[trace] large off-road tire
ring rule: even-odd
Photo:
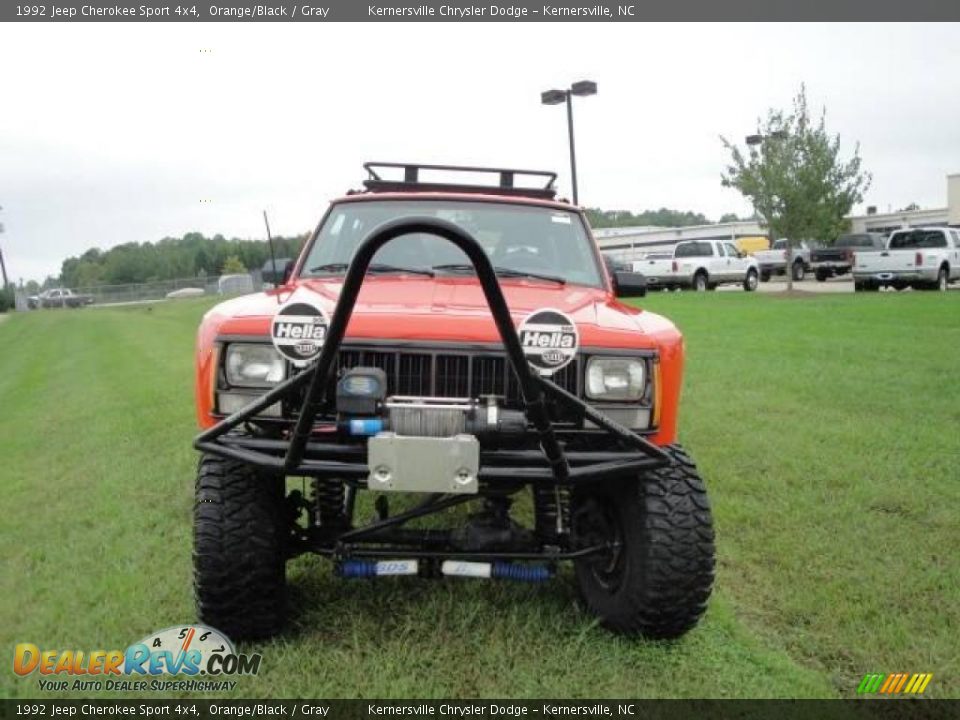
[[[803,281],[806,273],[806,267],[802,261],[794,261],[792,268],[792,279],[796,282]]]
[[[751,268],[747,273],[743,282],[743,289],[748,292],[752,292],[757,290],[759,284],[757,271]]]
[[[830,277],[830,273],[825,270],[820,270],[818,269],[815,274],[817,282],[824,282]]]
[[[699,270],[694,275],[692,282],[692,289],[697,292],[705,292],[708,288],[708,277],[705,271]]]
[[[643,473],[640,477],[605,483],[601,487],[578,490],[573,499],[574,536],[579,545],[593,545],[606,541],[614,545],[610,552],[575,561],[576,578],[585,603],[606,628],[619,633],[664,639],[679,637],[695,626],[705,611],[713,584],[715,563],[714,533],[711,512],[705,487],[693,462],[680,446],[669,446],[672,465]]]
[[[284,482],[282,477],[266,476],[246,464],[205,454],[198,464],[194,520],[194,587],[199,621],[222,631],[234,640],[270,637],[280,631],[285,617],[286,586],[285,573],[285,545],[289,528],[284,511]]]

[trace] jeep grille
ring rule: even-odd
[[[439,397],[478,397],[482,395],[496,395],[505,397],[508,405],[518,404],[520,397],[519,386],[515,374],[510,367],[504,353],[482,353],[471,354],[429,350],[382,351],[374,349],[346,348],[339,351],[337,375],[344,369],[359,366],[376,367],[384,370],[388,379],[388,394]],[[575,360],[552,377],[553,381],[570,392],[579,395],[579,359]]]

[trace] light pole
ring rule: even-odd
[[[568,130],[573,201],[574,205],[578,205],[578,192],[576,166],[572,103],[572,96],[588,96],[597,94],[597,85],[594,81],[585,80],[574,83],[567,90],[549,90],[541,93],[541,102],[545,105],[554,105],[566,103],[567,107]]]
[[[782,130],[775,130],[766,135],[760,134],[754,134],[746,136],[745,141],[748,146],[759,146],[766,142],[775,141],[779,142],[787,139],[788,135],[786,131]],[[792,238],[787,238],[785,250],[785,273],[787,281],[787,291],[792,293],[793,285],[792,252]],[[773,229],[772,217],[766,217],[770,234],[772,248],[775,241]]]

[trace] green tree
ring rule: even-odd
[[[704,215],[690,211],[678,211],[662,207],[658,210],[648,210],[637,214],[624,210],[604,210],[597,208],[588,208],[586,211],[591,227],[598,228],[644,226],[677,227],[706,224],[710,222]]]
[[[229,255],[223,263],[222,274],[242,274],[247,272],[247,269],[241,260],[235,255]]]
[[[769,109],[766,119],[758,122],[760,142],[743,149],[721,136],[722,143],[731,152],[731,162],[721,177],[723,186],[735,188],[751,201],[757,214],[765,221],[773,238],[787,237],[794,243],[803,240],[816,240],[831,243],[848,228],[845,218],[855,203],[861,202],[871,180],[870,174],[862,170],[858,143],[850,159],[841,159],[839,135],[830,135],[826,128],[826,110],[814,121],[810,116],[805,87],[801,86],[790,111]]]

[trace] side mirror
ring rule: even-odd
[[[282,278],[281,285],[286,285],[288,282],[296,265],[296,261],[290,260],[285,264]]]
[[[647,288],[645,276],[641,273],[620,271],[613,273],[614,287],[614,292],[617,297],[629,298],[630,297],[642,297],[646,295]]]

